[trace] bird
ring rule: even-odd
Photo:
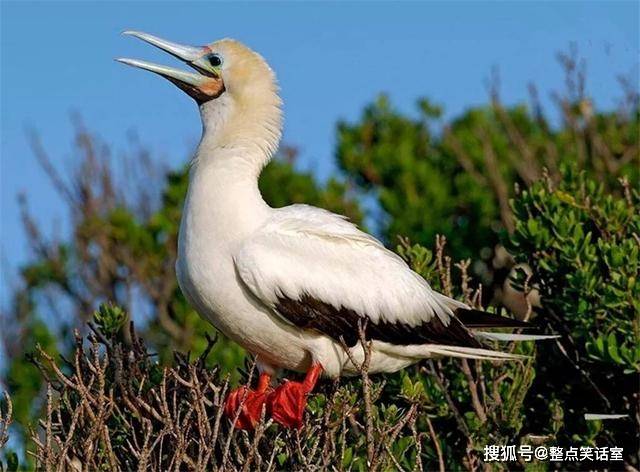
[[[436,291],[400,257],[343,216],[302,203],[273,209],[263,199],[258,186],[258,178],[279,147],[283,122],[282,104],[275,73],[261,55],[234,39],[222,39],[203,46],[185,46],[139,31],[124,31],[125,35],[133,36],[168,53],[192,68],[193,72],[134,59],[118,58],[119,62],[158,74],[171,82],[196,101],[202,121],[202,137],[190,163],[188,187],[179,229],[176,274],[181,291],[197,312],[228,337],[254,355],[259,373],[256,388],[238,387],[227,396],[223,410],[241,430],[255,428],[264,408],[276,423],[288,428],[300,428],[308,397],[321,377],[357,376],[368,351],[370,374],[395,372],[427,358],[444,356],[493,360],[514,360],[520,356],[495,350],[482,343],[486,339],[513,340],[541,339],[546,336],[482,332],[481,328],[523,328],[527,323],[476,309]],[[304,381],[274,381],[282,370],[305,373]]]

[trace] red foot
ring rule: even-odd
[[[275,422],[289,428],[301,428],[303,421],[303,416],[307,401],[307,396],[313,389],[322,370],[321,364],[314,364],[308,372],[303,382],[286,381],[275,390],[267,399],[267,408]]]
[[[224,410],[225,414],[230,418],[234,418],[239,408],[242,408],[235,425],[237,429],[252,430],[260,420],[263,406],[267,400],[268,396],[274,391],[269,387],[270,377],[267,373],[262,373],[259,378],[257,390],[248,389],[244,386],[237,388],[230,392],[226,400]]]

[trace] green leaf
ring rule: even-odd
[[[612,360],[619,364],[623,364],[624,362],[619,355],[618,350],[617,344],[617,340],[614,333],[610,333],[607,339],[607,351],[609,355]]]

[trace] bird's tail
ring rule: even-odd
[[[456,321],[460,323],[478,341],[520,342],[525,341],[537,341],[558,338],[558,335],[544,335],[480,331],[480,329],[509,328],[513,329],[532,328],[528,322],[515,319],[484,311],[473,309],[454,299],[438,294],[443,301],[454,313]],[[480,342],[477,346],[440,345],[428,345],[427,348],[432,355],[438,355],[462,358],[486,360],[508,360],[525,359],[529,356],[502,352],[494,350]]]
[[[443,345],[428,345],[427,348],[430,355],[436,355],[460,358],[483,360],[501,361],[512,360],[520,360],[530,358],[528,356],[491,350],[491,349]]]
[[[494,361],[525,359],[530,356],[508,353],[482,348],[474,348],[454,346],[437,346],[434,348],[430,347],[430,351],[434,353],[451,357],[465,358],[483,360],[496,360]],[[558,335],[540,335],[484,332],[480,331],[473,331],[474,336],[481,339],[506,342],[537,341],[558,338]]]
[[[478,331],[479,328],[531,328],[531,325],[525,321],[514,319],[483,311],[471,309],[459,309],[454,313],[459,321],[468,329],[473,333],[474,337],[485,340],[500,341],[508,342],[513,341],[517,342],[524,341],[535,341],[552,339],[560,337],[557,335],[515,334],[499,332]]]
[[[559,335],[544,335],[522,334],[518,334],[495,332],[473,331],[474,336],[483,339],[498,341],[503,341],[508,342],[513,341],[517,342],[524,341],[532,341],[545,340],[559,338]]]
[[[446,356],[453,357],[483,360],[496,360],[494,361],[525,359],[529,357],[528,356],[497,351],[487,348],[480,348],[444,345],[428,345],[429,353]],[[474,336],[479,339],[506,342],[535,341],[553,339],[561,337],[557,335],[547,335],[517,334],[496,332],[472,331]]]

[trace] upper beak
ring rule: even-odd
[[[205,47],[196,47],[177,44],[146,33],[134,31],[124,31],[122,34],[136,37],[166,52],[183,61],[199,73],[185,71],[144,61],[126,58],[117,58],[116,61],[153,72],[171,81],[199,102],[203,102],[219,95],[224,89],[221,78],[207,68],[202,58],[209,50]]]

